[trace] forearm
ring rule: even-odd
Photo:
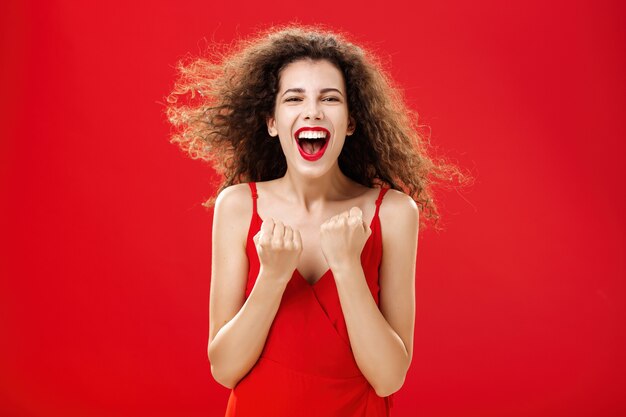
[[[275,279],[267,279],[261,271],[248,298],[236,315],[218,331],[208,348],[208,352],[212,373],[216,381],[229,388],[233,388],[249,371],[256,363],[263,349],[272,323],[278,310],[287,281],[283,282]]]
[[[398,390],[403,383],[410,364],[410,358],[406,348],[401,338],[388,323],[376,304],[367,285],[363,270],[360,264],[354,264],[333,272],[345,320],[352,349],[358,366],[363,374],[376,391],[379,396],[386,396]]]

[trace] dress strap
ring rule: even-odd
[[[256,184],[255,182],[250,182],[248,183],[251,190],[253,202],[253,217],[256,213],[257,215],[257,201],[258,195],[257,191]]]
[[[385,194],[390,189],[388,188],[381,188],[379,194],[378,198],[375,203],[376,205],[376,207],[374,217],[377,217],[379,213],[379,209]]]

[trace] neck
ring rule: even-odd
[[[324,208],[328,202],[339,200],[350,194],[354,187],[353,181],[343,174],[336,163],[333,168],[322,176],[313,178],[305,176],[300,173],[294,172],[287,169],[285,176],[279,179],[280,185],[284,195],[294,204],[302,207],[307,211],[315,210]]]

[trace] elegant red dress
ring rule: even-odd
[[[336,285],[331,271],[327,270],[315,284],[309,284],[296,269],[283,294],[280,305],[270,330],[263,350],[256,364],[231,391],[225,417],[388,417],[393,396],[379,397],[359,369],[353,355]],[[367,283],[375,302],[379,306],[379,293],[378,274],[382,253],[381,227],[378,215],[379,207],[388,188],[382,188],[376,203],[376,210],[370,226],[372,232],[362,251],[361,260]],[[253,201],[253,212],[247,239],[247,254],[249,261],[249,272],[245,294],[246,300],[251,292],[260,269],[260,265],[253,238],[260,229],[262,221],[257,212],[257,198],[256,183],[250,184]]]

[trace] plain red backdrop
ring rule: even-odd
[[[456,2],[432,0],[371,6],[334,1],[245,3],[196,1],[109,2],[5,1],[0,6],[1,39],[0,200],[0,416],[222,416],[229,391],[212,381],[207,356],[211,215],[200,204],[214,192],[209,186],[210,167],[187,157],[168,141],[169,129],[161,102],[173,84],[176,61],[188,53],[198,54],[211,41],[227,42],[273,23],[323,23],[348,32],[380,53],[412,106],[432,130],[432,143],[446,156],[475,173],[476,183],[470,190],[437,190],[446,229],[439,233],[426,229],[420,234],[416,286],[418,302],[413,366],[397,398],[393,416],[626,416],[624,217],[625,97],[625,14],[621,2],[573,1]]]

